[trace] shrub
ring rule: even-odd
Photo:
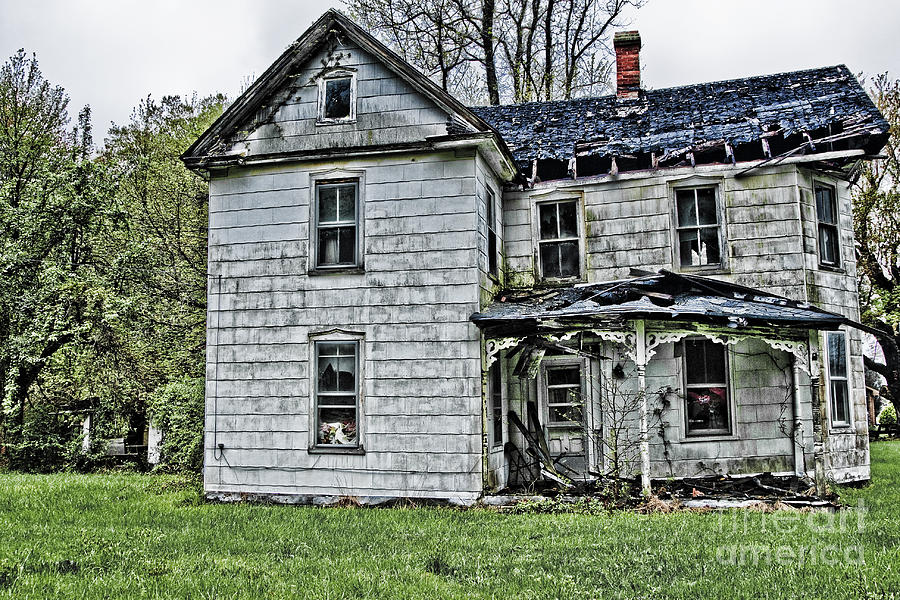
[[[204,378],[185,378],[168,384],[155,390],[148,401],[148,415],[151,423],[162,431],[159,467],[167,470],[196,472],[201,471],[203,460],[204,406]]]
[[[80,450],[81,438],[76,418],[58,411],[56,407],[48,403],[36,403],[27,409],[24,423],[11,431],[6,445],[8,465],[11,469],[30,472],[49,472],[63,469],[71,462]]]
[[[897,416],[895,408],[892,404],[887,404],[880,412],[878,416],[878,423],[882,426],[888,426],[892,427],[897,425]]]

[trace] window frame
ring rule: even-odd
[[[365,177],[363,172],[357,172],[337,170],[332,170],[326,172],[310,174],[309,182],[310,196],[309,205],[308,252],[308,274],[313,275],[359,273],[364,272],[364,241]],[[355,224],[356,232],[355,239],[356,247],[353,263],[344,263],[329,265],[319,265],[319,191],[321,187],[345,185],[350,183],[355,184],[356,194],[355,203]],[[328,228],[341,226],[336,222],[328,224]]]
[[[684,429],[684,440],[692,440],[714,438],[728,438],[736,436],[735,425],[735,401],[732,383],[734,378],[731,370],[733,365],[730,346],[718,343],[703,336],[689,336],[676,343],[680,348],[680,356],[679,367],[681,371],[681,377],[683,393],[683,399],[680,404],[683,412],[682,425]],[[687,380],[688,375],[686,342],[703,341],[721,349],[724,357],[724,371],[726,380],[722,386],[726,392],[726,401],[728,413],[727,417],[728,425],[727,429],[721,429],[691,430],[689,422],[688,394],[689,386],[695,388],[709,387],[720,382],[708,382],[689,384]]]
[[[816,244],[818,265],[826,269],[841,270],[843,265],[842,255],[841,224],[840,206],[838,199],[836,185],[813,179],[813,197],[816,219]],[[820,189],[829,191],[831,196],[831,203],[834,216],[834,223],[823,221],[819,208],[818,193]],[[834,249],[835,261],[831,262],[824,260],[823,255],[822,230],[827,227],[833,230],[835,245]]]
[[[357,91],[357,75],[356,71],[347,68],[333,69],[317,78],[317,114],[316,125],[330,125],[351,123],[355,123],[357,119],[357,104],[358,100]],[[326,90],[328,81],[338,80],[336,79],[350,79],[350,112],[347,117],[333,118],[329,118],[325,116]]]
[[[498,229],[502,232],[502,223],[500,228],[497,227],[498,220],[497,201],[499,197],[489,185],[485,185],[485,200],[486,212],[485,217],[487,228],[487,274],[499,282],[501,278],[501,271],[500,266],[502,262],[502,236],[498,234]],[[499,213],[502,214],[502,207]]]
[[[673,264],[677,270],[688,272],[719,272],[726,271],[728,267],[728,254],[725,213],[722,192],[722,186],[720,181],[692,180],[676,182],[671,186],[672,222],[673,248],[674,256]],[[718,238],[720,258],[719,262],[705,265],[682,265],[681,248],[680,232],[694,230],[698,232],[698,240],[700,230],[716,228]],[[709,189],[713,191],[717,223],[713,225],[699,225],[699,209],[696,191],[701,189]],[[681,227],[679,219],[678,192],[693,191],[694,203],[697,213],[697,225]]]
[[[588,415],[592,408],[587,404],[591,401],[586,384],[587,370],[587,365],[584,359],[576,357],[553,357],[544,359],[541,363],[539,374],[538,391],[540,398],[540,408],[544,427],[551,429],[579,429],[587,431],[588,425]],[[549,383],[548,371],[556,369],[563,369],[577,367],[579,371],[579,381],[578,388],[581,400],[581,421],[561,421],[557,422],[551,421],[550,414],[551,405],[549,392],[550,388]],[[573,406],[573,403],[553,403],[553,406]],[[564,386],[556,386],[556,388],[565,387],[573,387],[572,383]]]
[[[852,404],[850,396],[850,364],[849,341],[846,331],[825,331],[825,369],[826,373],[829,421],[832,428],[845,429],[853,426]],[[845,376],[833,376],[831,367],[830,337],[840,335],[843,339],[845,362],[844,366]],[[834,385],[837,381],[845,386],[845,409],[847,417],[847,421],[840,421],[836,419],[836,403],[834,391]]]
[[[309,334],[310,357],[309,380],[309,428],[308,453],[364,454],[364,439],[365,429],[363,416],[365,381],[364,334],[339,330],[328,331]],[[324,444],[319,442],[319,413],[318,364],[320,344],[353,344],[355,349],[355,393],[356,436],[354,444]],[[345,396],[350,394],[340,393]]]
[[[505,438],[503,429],[504,421],[504,393],[501,361],[498,356],[488,369],[487,378],[488,424],[488,447],[493,451],[503,449]]]
[[[549,193],[551,194],[534,199],[532,206],[532,233],[534,245],[535,280],[544,285],[562,285],[586,281],[586,252],[583,195]],[[541,259],[541,243],[556,243],[575,240],[578,246],[578,274],[573,276],[557,277],[545,276]],[[575,205],[576,221],[576,237],[557,238],[542,240],[540,233],[540,208],[549,204],[560,204],[572,201]]]

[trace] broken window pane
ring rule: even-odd
[[[683,266],[701,266],[700,257],[699,234],[697,230],[679,231],[679,246],[680,264]]]
[[[325,81],[325,87],[324,118],[329,119],[341,119],[350,117],[351,113],[351,78],[330,79]]]
[[[705,339],[688,339],[683,342],[683,355],[686,391],[685,391],[686,425],[688,433],[706,432],[723,433],[730,429],[729,413],[726,352],[724,346]]]
[[[719,233],[717,228],[705,228],[700,230],[700,264],[706,265],[711,264],[717,264],[721,262],[721,257],[719,245]]]

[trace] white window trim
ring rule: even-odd
[[[487,384],[488,440],[488,447],[490,452],[498,452],[502,451],[507,440],[506,423],[506,404],[507,402],[505,384],[502,363],[502,361],[499,356],[487,371]],[[500,421],[501,427],[499,444],[495,443],[494,439],[495,433],[495,428],[493,416],[493,392],[492,387],[494,371],[495,368],[500,384],[500,407],[501,417]]]
[[[830,428],[844,430],[852,426],[854,418],[852,413],[853,409],[853,405],[851,400],[850,373],[850,348],[849,337],[846,331],[841,330],[837,331],[829,331],[825,332],[825,354],[826,390],[826,395],[828,403],[828,415]],[[829,337],[836,334],[842,335],[844,340],[845,366],[846,377],[837,379],[845,381],[847,388],[847,403],[846,407],[848,419],[847,421],[837,421],[835,417],[833,391],[832,386],[831,361],[829,353],[830,347],[828,343]]]
[[[502,276],[503,237],[502,236],[502,201],[500,201],[501,196],[489,185],[485,184],[485,206],[486,208],[485,219],[487,230],[486,250],[487,260],[486,271],[488,275],[499,282]],[[494,258],[496,262],[496,270],[492,271],[490,267],[491,256],[490,255],[490,239],[492,235],[496,236],[496,246],[494,254]],[[493,219],[489,218],[493,215]]]
[[[535,268],[536,281],[542,284],[566,284],[576,282],[582,282],[587,280],[584,201],[583,194],[579,192],[575,193],[553,189],[543,194],[532,196],[532,237],[534,245],[533,256]],[[565,202],[576,202],[577,238],[579,249],[579,275],[567,277],[544,277],[540,254],[540,209],[541,205]]]
[[[334,169],[315,173],[311,173],[309,177],[309,194],[308,261],[307,270],[308,274],[313,275],[336,273],[362,273],[364,269],[364,249],[365,237],[364,232],[365,214],[365,172]],[[349,182],[355,183],[357,191],[356,198],[356,256],[354,265],[318,265],[318,189],[320,185],[338,184]]]
[[[542,360],[538,376],[538,384],[539,404],[543,426],[548,429],[573,429],[577,428],[584,429],[588,427],[587,419],[593,410],[587,384],[588,367],[586,358],[572,357],[552,357]],[[571,422],[565,423],[551,423],[549,415],[549,396],[547,392],[547,371],[551,369],[578,366],[580,370],[580,395],[582,403],[582,423]],[[587,438],[585,444],[590,443]]]
[[[317,116],[316,125],[329,125],[355,123],[357,118],[357,74],[355,70],[344,67],[333,69],[318,77],[317,82]],[[325,94],[326,84],[327,80],[342,79],[345,78],[350,78],[350,112],[347,117],[339,118],[325,118]]]
[[[815,230],[816,258],[818,266],[825,269],[839,271],[843,270],[843,262],[842,251],[843,245],[842,240],[840,204],[836,185],[819,179],[813,179],[812,193],[813,203],[813,208],[815,216]],[[820,233],[820,227],[823,223],[836,229],[836,263],[830,263],[823,261]],[[825,188],[830,189],[834,206],[835,224],[824,223],[820,218],[816,196],[816,192],[818,188]]]
[[[703,336],[691,336],[674,343],[681,346],[680,356],[676,362],[682,392],[679,404],[681,441],[687,443],[695,441],[720,440],[735,440],[740,439],[737,432],[737,407],[734,383],[735,379],[734,368],[733,346],[726,344],[720,344]],[[683,342],[690,340],[704,340],[722,346],[725,354],[726,366],[725,370],[727,379],[726,386],[726,391],[728,395],[728,411],[729,431],[689,432],[688,424],[687,397],[687,376],[685,363],[686,359]]]
[[[682,272],[727,272],[729,251],[726,232],[727,228],[724,206],[722,182],[720,178],[710,179],[699,177],[692,177],[688,179],[671,182],[669,188],[670,205],[671,203],[673,265],[676,270]],[[703,189],[705,188],[713,189],[715,197],[720,257],[720,262],[715,264],[694,266],[681,264],[681,256],[679,232],[682,228],[679,225],[678,216],[677,191]],[[701,227],[687,227],[683,229],[697,229]]]
[[[363,333],[334,329],[308,334],[309,348],[309,401],[308,408],[309,416],[308,453],[364,454],[365,424],[364,414],[365,372],[365,337]],[[356,444],[350,445],[318,444],[318,383],[317,379],[318,363],[317,342],[352,342],[356,343],[356,389],[356,413],[357,423]]]

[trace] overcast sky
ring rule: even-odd
[[[111,122],[124,123],[141,98],[152,95],[224,92],[234,97],[248,78],[259,74],[328,7],[341,5],[337,0],[0,0],[0,60],[21,48],[37,53],[45,78],[64,87],[71,97],[70,113],[73,117],[84,103],[92,106],[98,143]],[[649,0],[648,5],[633,14],[631,27],[642,32],[643,83],[655,88],[844,63],[854,72],[871,74],[886,71],[900,77],[900,2],[893,0],[758,0]]]

